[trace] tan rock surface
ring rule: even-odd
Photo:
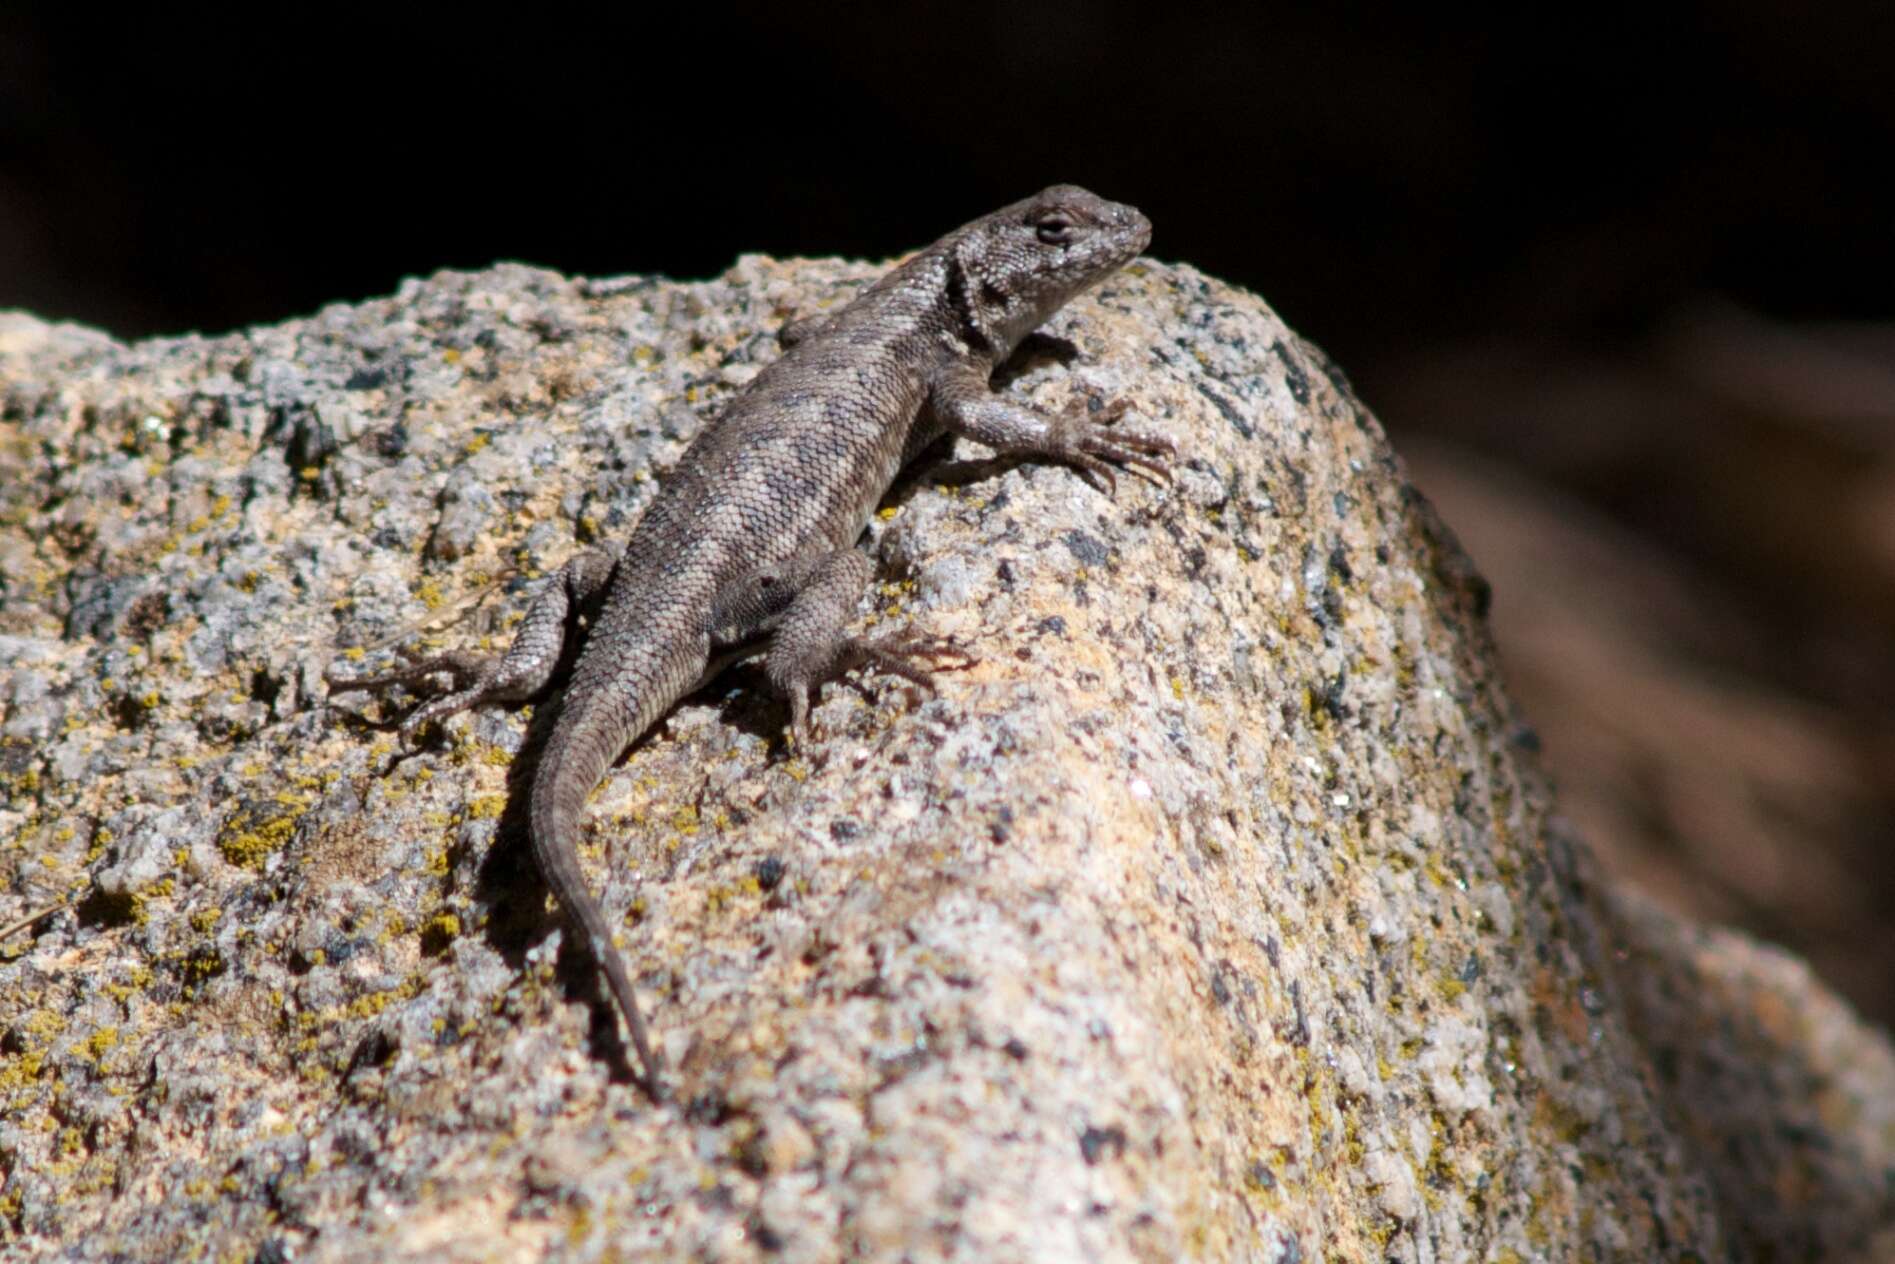
[[[676,1071],[678,1102],[655,1108],[609,1074],[610,1024],[527,864],[509,778],[529,717],[506,711],[456,719],[425,753],[399,761],[371,703],[323,707],[319,673],[343,645],[452,615],[505,572],[548,573],[585,540],[619,538],[697,426],[773,355],[773,326],[843,295],[873,269],[749,258],[716,282],[574,281],[516,266],[408,283],[397,296],[246,334],[118,345],[89,332],[0,317],[0,925],[72,896],[0,948],[0,1212],[11,1252],[70,1258],[489,1259],[1456,1260],[1749,1258],[1788,1243],[1861,1251],[1889,1223],[1888,1048],[1784,964],[1723,975],[1685,930],[1602,899],[1583,852],[1549,825],[1550,794],[1499,684],[1479,613],[1484,590],[1337,372],[1254,298],[1184,268],[1143,263],[1054,322],[1086,355],[1072,371],[1037,365],[1012,388],[1054,406],[1076,389],[1124,396],[1183,449],[1175,485],[1099,496],[1064,469],[994,465],[967,447],[897,490],[870,535],[888,581],[874,612],[966,638],[981,660],[925,699],[882,681],[827,691],[811,751],[783,750],[784,708],[742,669],[680,707],[593,796],[586,854]],[[1786,1121],[1743,1155],[1704,1158],[1740,1121],[1690,1112],[1720,1073]],[[438,641],[501,643],[525,604],[518,582]],[[1778,1171],[1817,1217],[1748,1214],[1760,1171]],[[1783,1080],[1757,1066],[1792,1050],[1823,1073]]]

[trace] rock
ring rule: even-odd
[[[1881,1261],[1895,1257],[1895,1057],[1885,1033],[1861,1023],[1851,1009],[1812,976],[1807,964],[1732,931],[1682,924],[1626,892],[1610,900],[1614,963],[1632,1024],[1641,1037],[1676,1125],[1718,1189],[1727,1232],[1758,1258]]]
[[[681,705],[593,796],[583,859],[614,915],[674,1072],[676,1099],[656,1107],[612,1071],[617,1034],[584,958],[568,951],[524,851],[514,762],[529,720],[523,709],[457,717],[423,754],[397,760],[380,702],[323,698],[324,666],[419,624],[432,643],[500,646],[540,577],[590,539],[621,538],[691,434],[773,355],[776,323],[844,297],[875,268],[748,258],[714,282],[580,281],[515,266],[406,283],[396,296],[246,333],[120,345],[89,331],[0,318],[0,672],[23,682],[0,690],[0,924],[71,898],[5,942],[0,975],[0,1218],[17,1249],[58,1258],[445,1257],[1098,1260],[1865,1258],[1890,1236],[1889,1046],[1779,955],[1668,921],[1600,888],[1585,850],[1561,831],[1526,728],[1503,694],[1482,620],[1486,591],[1339,372],[1255,299],[1185,268],[1141,263],[1053,322],[1085,355],[1072,370],[1035,364],[1010,389],[1055,408],[1077,391],[1124,397],[1182,447],[1176,483],[1098,496],[1066,469],[998,464],[967,444],[898,488],[869,533],[886,581],[869,615],[964,638],[981,658],[926,697],[885,678],[825,692],[811,750],[784,750],[785,706],[743,668]]]

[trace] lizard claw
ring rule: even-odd
[[[1115,424],[1130,410],[1128,401],[1121,399],[1095,406],[1095,400],[1075,400],[1057,420],[1047,455],[1073,466],[1096,489],[1111,497],[1116,491],[1116,465],[1148,476],[1155,482],[1170,483],[1171,475],[1166,461],[1176,453],[1175,445],[1167,438],[1131,429],[1117,429]],[[1109,433],[1102,432],[1105,426],[1116,427]]]
[[[945,670],[964,670],[980,660],[951,638],[933,636],[911,628],[873,639],[851,638],[845,640],[822,679],[832,679],[857,668],[866,668],[903,679],[929,692],[935,692],[934,672]],[[809,718],[811,692],[822,680],[812,676],[798,675],[781,683],[791,705],[791,733],[796,748],[805,748],[811,740]],[[935,665],[935,660],[954,659],[951,663]],[[916,660],[931,660],[928,666],[919,665]]]
[[[858,640],[851,645],[850,653],[856,660],[855,665],[870,667],[881,672],[898,676],[929,690],[934,691],[933,672],[943,670],[964,670],[980,660],[951,638],[935,636],[910,628],[872,640]],[[915,659],[937,660],[944,658],[959,660],[951,666],[916,666]]]
[[[415,750],[418,730],[429,721],[443,719],[486,699],[499,672],[500,660],[491,654],[461,650],[426,656],[405,647],[396,650],[405,663],[393,671],[364,677],[336,678],[333,665],[323,675],[331,694],[398,687],[413,688],[428,677],[445,672],[450,678],[450,691],[415,707],[403,720],[397,733],[404,753]]]

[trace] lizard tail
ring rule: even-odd
[[[579,815],[586,798],[625,743],[611,744],[599,725],[584,725],[568,728],[561,724],[548,741],[537,768],[531,795],[529,834],[537,865],[570,924],[582,935],[596,963],[603,969],[613,998],[624,1017],[643,1072],[645,1090],[656,1100],[662,1093],[659,1077],[661,1062],[651,1045],[628,971],[601,908],[588,885],[575,857]]]

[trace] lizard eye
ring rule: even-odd
[[[1071,239],[1073,224],[1064,214],[1050,213],[1039,218],[1034,225],[1038,241],[1047,244],[1062,244]]]

